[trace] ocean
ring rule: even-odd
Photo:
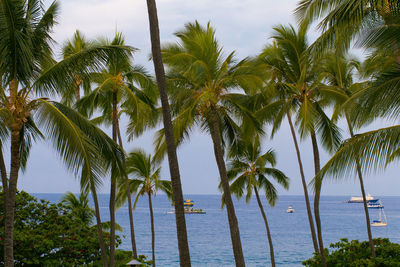
[[[192,266],[234,266],[234,261],[226,211],[221,209],[220,195],[185,195],[184,197],[193,200],[196,208],[205,210],[207,214],[186,214],[186,220]],[[267,207],[266,199],[263,200],[272,236],[275,254],[275,258],[277,266],[301,266],[302,261],[312,256],[313,249],[305,205],[304,196],[281,196],[274,208]],[[325,248],[331,243],[337,242],[342,238],[366,240],[367,234],[363,209],[363,205],[355,203],[350,204],[344,203],[350,196],[321,196],[320,210]],[[234,202],[239,224],[244,255],[247,266],[265,266],[270,263],[269,258],[269,251],[265,226],[255,198],[247,204],[242,200]],[[156,262],[158,266],[179,266],[176,232],[175,215],[167,213],[172,207],[166,196],[160,194],[153,197],[153,204],[155,220]],[[139,254],[143,254],[151,258],[151,236],[149,210],[147,197],[143,197],[138,203],[136,209],[133,213],[136,239]],[[400,243],[400,197],[375,197],[381,199],[384,205],[388,223],[388,227],[373,227],[372,231],[373,237],[387,237],[393,242]],[[123,233],[117,232],[123,238],[119,249],[127,250],[131,248],[129,228],[128,207],[124,206],[117,211],[116,217],[117,223],[123,227]],[[109,195],[99,195],[102,219],[109,220],[108,209]],[[59,201],[63,194],[33,194],[34,196],[54,202]],[[378,218],[378,210],[370,209],[371,220]],[[295,213],[290,214],[285,212],[288,206],[294,206]]]

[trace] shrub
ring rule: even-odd
[[[69,208],[61,203],[53,204],[44,200],[39,200],[25,192],[22,191],[17,193],[16,198],[15,216],[14,237],[14,254],[15,266],[76,266],[90,264],[100,259],[101,254],[98,242],[96,226],[90,225],[84,222]],[[3,259],[3,241],[1,237],[4,236],[4,203],[3,192],[0,192],[0,265],[4,264]],[[104,236],[108,237],[106,231]],[[120,244],[119,236],[117,240]]]
[[[363,266],[374,267],[383,267],[400,266],[400,244],[392,243],[386,238],[380,238],[374,239],[374,242],[376,254],[376,259],[371,258],[371,253],[368,241],[359,242],[358,240],[353,240],[349,242],[345,237],[341,241],[330,245],[331,251],[330,253],[326,248],[326,258],[327,266],[343,267],[348,266],[359,267]],[[321,266],[320,256],[315,253],[314,257],[302,262],[303,265],[312,267]]]

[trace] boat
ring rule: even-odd
[[[384,208],[384,206],[381,201],[376,201],[378,202],[368,203],[367,202],[367,207],[371,209]]]
[[[347,203],[363,203],[363,197],[351,197],[350,200],[347,201]],[[376,199],[369,194],[366,197],[366,202],[369,203],[373,203],[378,201],[380,199]]]
[[[206,214],[206,212],[204,210],[200,209],[195,209],[191,208],[187,209],[185,207],[184,212],[186,214]]]
[[[295,211],[293,207],[291,206],[289,206],[286,211],[288,213],[294,213]]]
[[[207,214],[205,213],[207,212],[202,209],[193,209],[194,203],[193,201],[189,199],[185,199],[184,202],[184,213],[187,214]],[[167,211],[167,214],[174,214],[175,212],[175,210],[173,209],[169,211]]]
[[[387,226],[387,221],[386,216],[384,212],[384,208],[379,208],[379,219],[377,220],[373,220],[371,224],[371,226],[379,227],[383,227]]]

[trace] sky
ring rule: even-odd
[[[238,59],[257,54],[268,43],[273,27],[279,24],[296,23],[292,13],[298,1],[292,0],[243,0],[239,1],[225,0],[198,0],[194,1],[180,0],[157,0],[161,39],[161,43],[177,41],[173,33],[181,29],[185,23],[196,20],[205,25],[208,21],[216,30],[216,35],[227,54],[235,49]],[[124,34],[127,44],[139,49],[135,56],[135,63],[143,65],[153,74],[153,64],[148,60],[151,52],[146,0],[62,0],[58,23],[54,28],[53,37],[56,42],[55,53],[59,56],[62,43],[73,35],[77,28],[89,38],[106,37],[111,39],[117,30]],[[190,140],[178,148],[178,157],[184,194],[218,194],[218,172],[214,157],[211,138],[207,135],[196,130],[192,132]],[[20,177],[17,188],[34,193],[65,193],[66,191],[79,192],[79,183],[72,173],[67,170],[51,145],[43,141],[38,143],[33,147],[27,169]],[[277,167],[286,173],[291,179],[290,187],[288,191],[278,187],[279,194],[303,195],[294,146],[286,120],[272,140],[265,140],[263,144],[264,150],[273,148],[277,155]],[[397,175],[398,166],[390,166],[386,171],[366,175],[365,188],[373,196],[398,195],[399,182]],[[329,181],[323,185],[322,195],[361,195],[357,177],[345,177],[339,181]],[[129,143],[125,142],[125,148],[128,152],[139,147],[151,154],[153,150],[152,144],[154,131],[149,131],[139,138]],[[306,140],[301,140],[301,150],[307,181],[313,177],[313,163],[311,143]],[[168,164],[163,162],[162,178],[169,179]],[[109,179],[105,178],[104,186],[100,188],[100,193],[107,193],[109,189]],[[384,126],[388,122],[376,122],[367,129],[372,129]],[[321,155],[322,165],[329,159],[329,155],[322,150]],[[317,32],[312,28],[310,35],[315,38]],[[49,5],[52,1],[44,0],[45,6]],[[104,129],[107,133],[111,133],[111,129]],[[345,130],[342,135],[347,136]]]

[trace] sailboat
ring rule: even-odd
[[[377,220],[373,220],[371,224],[371,226],[376,226],[378,227],[387,226],[387,221],[386,216],[384,212],[384,208],[382,207],[383,208],[379,208],[379,219]]]

